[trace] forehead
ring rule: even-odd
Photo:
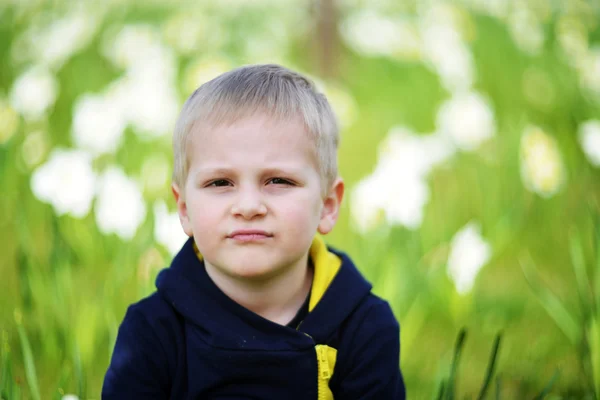
[[[209,125],[197,124],[192,128],[189,146],[190,151],[188,155],[193,163],[201,162],[207,160],[232,163],[240,162],[265,164],[275,162],[307,162],[316,163],[317,159],[316,150],[316,142],[311,134],[307,129],[301,118],[297,117],[281,120],[262,114],[245,117],[230,123],[215,126]]]

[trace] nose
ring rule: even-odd
[[[260,191],[253,188],[241,188],[235,202],[232,207],[231,211],[234,216],[238,216],[250,220],[258,216],[264,216],[267,212],[267,208],[264,202],[264,200]]]

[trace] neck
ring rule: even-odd
[[[310,290],[313,276],[313,268],[308,268],[308,254],[295,264],[275,275],[266,279],[254,280],[249,280],[224,274],[205,261],[206,272],[218,288],[230,298],[244,307],[270,321],[283,325],[291,321],[304,302]]]

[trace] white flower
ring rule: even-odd
[[[125,87],[128,92],[128,106],[125,112],[128,120],[142,138],[151,138],[167,134],[173,129],[178,112],[179,105],[172,77],[159,73],[160,67],[156,65],[159,61],[155,60],[153,64],[148,64],[131,73],[126,79]]]
[[[390,169],[389,172],[382,168],[376,175],[380,185],[384,185],[387,189],[386,200],[383,206],[387,222],[392,225],[402,225],[410,229],[416,229],[421,225],[423,217],[423,210],[429,199],[429,188],[425,179],[416,175],[404,174],[397,170]]]
[[[407,21],[394,19],[369,11],[360,11],[351,16],[343,22],[340,29],[342,36],[348,44],[358,53],[369,56],[377,56],[382,55],[392,57],[397,56],[401,58],[412,59],[420,56],[420,41],[418,36],[418,32],[415,26]]]
[[[53,21],[51,25],[44,31],[37,35],[37,39],[33,44],[34,51],[41,61],[51,66],[59,67],[75,53],[86,46],[92,39],[98,25],[97,10],[90,12],[92,10],[84,10],[80,11],[72,12],[64,18]]]
[[[205,48],[203,41],[209,35],[209,31],[211,23],[210,18],[202,14],[192,14],[187,10],[170,17],[165,23],[162,28],[163,34],[167,43],[181,53],[186,54],[191,54],[195,52],[200,48]],[[213,40],[215,35],[211,35]]]
[[[403,126],[397,126],[390,129],[388,135],[379,147],[379,159],[378,164],[381,165],[393,164],[386,168],[396,169],[398,174],[403,174],[424,177],[437,165],[449,159],[454,153],[455,149],[451,142],[444,136],[439,134],[417,135],[409,129]]]
[[[153,55],[161,52],[160,38],[160,34],[156,28],[150,25],[144,24],[125,25],[115,36],[110,35],[105,38],[103,49],[105,54],[114,64],[123,68],[128,68],[141,62],[148,61]]]
[[[10,98],[12,106],[26,118],[31,120],[35,120],[39,118],[46,112],[49,107],[53,105],[56,99],[58,88],[58,84],[54,76],[45,68],[40,66],[36,66],[30,68],[17,78],[13,85]]]
[[[464,42],[458,28],[455,10],[451,6],[438,4],[434,6],[425,8],[425,12],[421,20],[420,29],[423,46],[424,58],[428,63],[439,75],[444,86],[451,92],[469,89],[474,81],[475,70],[471,52]]]
[[[79,397],[77,395],[71,394],[66,394],[62,396],[61,400],[79,400]]]
[[[126,176],[122,170],[116,167],[111,167],[103,173],[100,179],[98,187],[98,196],[95,211],[96,222],[101,232],[105,234],[116,233],[122,240],[128,240],[133,238],[139,226],[143,221],[146,215],[146,206],[144,200],[136,182]]]
[[[378,163],[373,174],[361,181],[354,189],[351,199],[351,211],[354,222],[361,233],[369,232],[381,219],[384,215],[386,220],[390,225],[402,225],[410,229],[415,229],[419,227],[422,221],[424,208],[429,198],[429,190],[426,180],[428,174],[434,167],[448,159],[454,152],[454,148],[441,135],[429,135],[419,136],[404,127],[395,127],[390,132],[387,139],[381,145]]]
[[[581,85],[586,89],[597,95],[600,95],[600,47],[596,46],[589,49],[582,59],[578,68],[580,73]]]
[[[183,229],[180,222],[179,217],[177,212],[169,213],[166,204],[161,201],[157,201],[154,205],[154,216],[155,220],[154,229],[154,236],[157,242],[166,247],[172,255],[176,254],[181,248],[188,238]]]
[[[359,182],[353,189],[351,195],[350,208],[353,222],[360,233],[367,233],[383,221],[383,207],[386,194],[384,191],[385,186],[372,177],[367,177]]]
[[[451,242],[451,247],[448,259],[448,272],[454,283],[459,294],[464,294],[469,292],[472,288],[475,279],[480,270],[489,260],[491,256],[491,247],[481,236],[479,224],[474,222],[470,222],[455,234]]]
[[[116,102],[127,122],[132,125],[136,133],[143,138],[153,138],[169,133],[174,125],[179,106],[175,85],[177,67],[175,53],[161,42],[159,33],[153,27],[146,25],[131,25],[123,28],[113,40],[107,40],[105,47],[105,53],[114,63],[127,69],[126,74],[111,85],[108,91],[107,95]]]
[[[578,18],[569,18],[563,17],[555,24],[555,36],[557,41],[560,45],[565,56],[564,60],[568,63],[577,67],[585,57],[588,49],[588,34],[587,29],[583,21]]]
[[[37,198],[52,205],[57,215],[70,214],[75,217],[82,218],[88,214],[94,195],[94,186],[96,177],[92,169],[91,158],[87,153],[79,150],[71,150],[55,149],[46,163],[34,171],[31,180],[31,187],[34,194]]]
[[[596,167],[600,167],[600,121],[596,120],[591,120],[582,124],[579,128],[579,142],[584,152],[590,163]]]
[[[48,134],[43,131],[35,131],[27,134],[27,135],[22,145],[22,156],[25,163],[28,167],[32,167],[41,162],[48,149]]]
[[[526,128],[521,141],[521,176],[524,184],[527,189],[544,197],[550,197],[558,192],[565,180],[566,176],[560,153],[556,141],[538,127],[531,126]]]
[[[74,115],[72,127],[73,131],[73,138],[76,145],[89,151],[96,155],[115,152],[120,142],[126,124],[119,103],[113,100],[109,97],[86,95],[78,100],[74,107]]]
[[[467,93],[457,94],[443,104],[438,111],[437,118],[437,127],[441,134],[448,135],[461,150],[470,151],[477,149],[484,141],[494,136],[496,129],[494,115],[488,102],[480,95],[473,92]]]
[[[535,15],[525,8],[521,7],[509,17],[508,26],[513,39],[519,48],[530,55],[535,55],[539,53],[542,48],[545,39],[544,34],[543,27]]]

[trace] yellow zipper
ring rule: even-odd
[[[337,356],[337,349],[324,345],[316,345],[316,351],[318,370],[318,400],[333,400],[334,398],[329,386],[329,382],[333,373]]]

